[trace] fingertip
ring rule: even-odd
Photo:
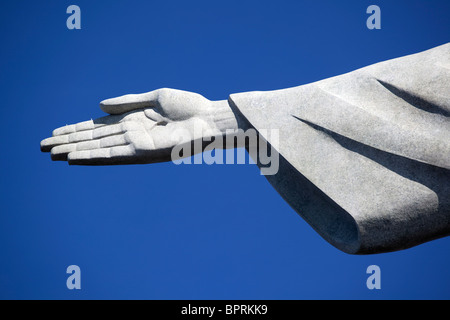
[[[100,102],[100,109],[104,112],[113,115],[115,115],[123,113],[122,109],[119,104],[114,103],[113,99],[107,99]]]
[[[48,152],[52,149],[51,148],[48,144],[48,138],[43,140],[40,143],[40,148],[41,152]]]
[[[51,160],[54,161],[67,161],[67,153],[51,153]]]
[[[52,133],[52,135],[53,137],[62,135],[69,134],[75,132],[76,132],[76,125],[74,124],[70,125],[68,125],[58,128],[54,129]]]
[[[154,105],[156,100],[158,96],[157,91],[146,92],[148,93],[136,94],[129,94],[117,97],[104,100],[100,102],[100,106],[101,110],[107,113],[112,114],[121,114],[130,111],[142,108],[150,107]]]
[[[78,151],[70,152],[67,156],[67,160],[69,165],[79,165],[84,163],[90,159],[90,151],[86,150],[82,150],[84,151]]]

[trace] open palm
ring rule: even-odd
[[[143,94],[127,95],[102,101],[100,105],[101,109],[110,115],[95,120],[91,120],[65,126],[54,130],[52,137],[46,139],[41,142],[41,150],[45,152],[51,151],[52,160],[67,160],[69,164],[92,165],[151,163],[170,160],[171,151],[176,144],[189,143],[197,139],[208,138],[223,134],[222,128],[217,123],[214,118],[215,110],[213,102],[198,94],[174,89],[159,89]]]

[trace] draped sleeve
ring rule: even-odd
[[[403,249],[450,234],[450,43],[420,53],[379,63],[345,74],[302,86],[274,91],[230,94],[229,102],[243,128],[253,128],[280,154],[278,173],[265,176],[283,198],[327,241],[344,252],[355,254],[378,253]],[[274,129],[279,131],[277,144],[266,133]]]

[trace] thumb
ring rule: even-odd
[[[112,115],[117,114],[121,114],[138,109],[153,107],[157,106],[158,94],[158,89],[150,92],[139,94],[129,94],[117,97],[104,100],[100,102],[100,108],[105,112]]]

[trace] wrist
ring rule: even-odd
[[[212,101],[212,117],[215,124],[218,129],[224,134],[226,134],[226,131],[231,129],[236,130],[238,129],[238,125],[236,117],[227,100],[222,100],[218,101]]]

